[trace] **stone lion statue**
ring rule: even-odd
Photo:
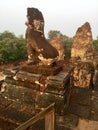
[[[42,14],[38,9],[34,8],[27,8],[27,22],[25,23],[27,27],[26,34],[26,43],[27,47],[28,59],[28,63],[34,63],[32,64],[40,63],[45,65],[49,65],[57,61],[58,59],[58,51],[53,46],[49,44],[44,35],[44,19]]]

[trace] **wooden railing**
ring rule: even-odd
[[[38,114],[33,117],[21,125],[14,130],[25,130],[30,127],[39,120],[43,118],[45,118],[45,130],[54,130],[55,128],[55,110],[54,106],[55,104],[54,103],[52,104],[46,108]]]

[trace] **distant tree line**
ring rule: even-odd
[[[98,51],[98,35],[94,41],[93,39],[93,43],[97,51]]]
[[[25,40],[22,35],[21,35],[17,37],[14,35],[15,34],[8,31],[4,31],[3,33],[0,33],[0,61],[1,65],[3,63],[11,62],[23,59],[25,59],[27,56],[25,41]]]
[[[4,33],[0,33],[0,64],[5,63],[17,61],[22,60],[27,58],[27,51],[26,47],[25,38],[24,39],[23,35],[17,36],[19,37],[15,36],[15,34],[14,33],[7,31],[2,32]],[[63,35],[60,31],[54,30],[50,30],[48,33],[48,39],[46,40],[49,40],[53,38],[54,36],[61,35],[62,37],[62,38],[64,45],[65,54],[65,58],[70,57],[71,47],[73,42],[73,38],[67,37],[69,36]],[[93,39],[93,43],[96,49],[98,50],[98,36],[94,41]]]

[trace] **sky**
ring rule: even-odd
[[[85,22],[89,22],[91,26],[93,36],[94,40],[98,35],[98,0],[0,0],[0,33],[5,32],[3,31],[7,30],[14,33],[16,35],[25,35],[26,28],[25,23],[27,21],[26,17],[27,13],[27,8],[30,7],[38,8],[42,13],[44,17],[45,22],[45,26],[44,28],[45,32],[45,36],[47,37],[50,30],[55,30],[59,31],[64,35],[68,35],[66,36],[72,37],[74,36],[78,28],[78,27],[82,26]]]

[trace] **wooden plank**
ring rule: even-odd
[[[55,121],[54,110],[50,111],[47,115],[46,113],[45,120],[45,130],[54,130],[55,125]]]
[[[28,127],[32,126],[33,124],[39,120],[44,117],[47,122],[49,120],[48,117],[46,115],[47,115],[49,112],[51,116],[51,118],[53,121],[51,121],[52,123],[51,123],[51,126],[53,129],[46,129],[46,130],[54,130],[54,113],[55,113],[55,110],[54,110],[54,105],[56,105],[54,103],[52,104],[46,108],[38,114],[30,119],[27,122],[24,123],[15,129],[15,130],[26,130]],[[48,122],[48,123],[50,123]],[[46,116],[46,117],[45,116]],[[45,124],[46,124],[46,123]]]

